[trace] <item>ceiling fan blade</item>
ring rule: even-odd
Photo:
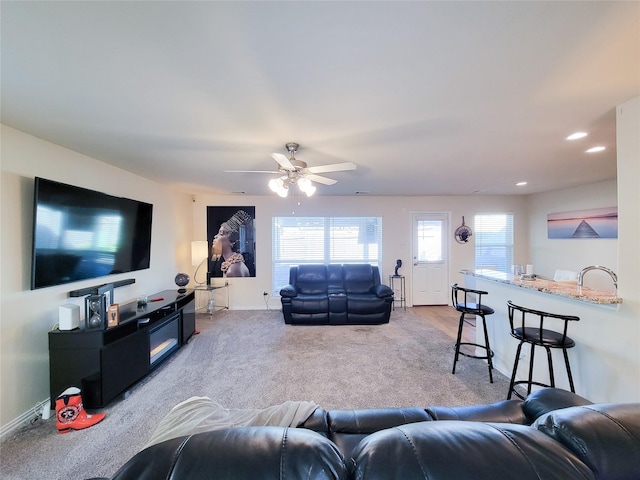
[[[321,176],[313,174],[305,174],[304,177],[305,178],[312,181],[326,185],[332,185],[338,182],[336,180]]]
[[[225,170],[224,173],[262,173],[273,174],[277,174],[282,173],[278,171],[274,171],[254,170]]]
[[[342,171],[355,170],[357,166],[351,162],[344,162],[344,163],[325,165],[322,166],[308,167],[307,170],[312,173],[324,173]]]
[[[271,156],[281,167],[287,170],[294,170],[295,168],[291,163],[289,159],[284,155],[279,153],[272,153]]]

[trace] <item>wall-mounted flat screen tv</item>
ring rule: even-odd
[[[31,288],[36,289],[115,274],[150,268],[152,212],[154,205],[36,177],[35,182]]]

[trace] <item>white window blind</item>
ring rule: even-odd
[[[514,214],[496,213],[491,214],[479,214],[475,215],[475,227],[474,231],[475,243],[475,265],[476,269],[489,269],[509,273],[513,263],[514,241]]]
[[[442,234],[443,220],[419,220],[417,226],[417,237],[418,245],[417,252],[418,256],[417,260],[420,262],[441,262],[444,257],[444,252],[442,242]]]
[[[282,286],[288,284],[290,266],[305,264],[354,263],[368,263],[376,266],[381,264],[381,255],[382,221],[381,217],[272,217],[272,232],[273,292],[277,294]]]

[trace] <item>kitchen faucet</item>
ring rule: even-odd
[[[588,266],[584,268],[579,272],[578,279],[578,293],[581,294],[581,290],[583,285],[583,279],[585,273],[591,270],[602,270],[610,275],[614,283],[616,294],[617,296],[617,287],[618,289],[617,281],[618,279],[616,274],[610,269],[606,267],[602,266],[595,265],[593,266]]]

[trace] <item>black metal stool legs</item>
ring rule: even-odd
[[[488,334],[484,315],[476,314],[476,318],[480,318],[482,322],[485,345],[469,342],[462,342],[462,335],[465,313],[462,313],[460,317],[458,332],[455,347],[455,353],[452,371],[452,374],[455,374],[456,366],[460,354],[461,355],[471,358],[482,359],[487,359],[489,373],[490,383],[493,383],[492,368],[493,370],[492,357],[494,354],[490,347]],[[486,355],[476,355],[470,354],[460,351],[460,347],[464,345],[472,346],[484,349],[486,351]]]
[[[563,354],[565,362],[571,392],[575,393],[575,389],[571,371],[568,355],[567,349],[563,349]]]
[[[534,357],[535,348],[536,344],[531,343],[529,365],[528,380],[515,381],[522,346],[524,342],[520,342],[517,348],[511,380],[507,399],[511,399],[513,394],[522,399],[526,398],[514,389],[515,385],[527,384],[527,395],[531,394],[532,385],[537,385],[543,387],[555,387],[555,378],[553,368],[553,361],[550,347],[542,346],[546,349],[549,374],[550,381],[548,385],[537,381],[533,381]],[[568,357],[568,353],[566,349],[562,349],[571,392],[575,393],[574,385]]]
[[[513,393],[515,393],[514,386],[515,388],[515,381],[519,360],[523,342],[521,341],[518,345],[516,352],[512,374],[510,382],[508,395],[506,399],[511,399]]]
[[[455,353],[453,365],[452,374],[455,374],[456,365],[459,357],[460,351],[462,333],[463,329],[464,319],[465,314],[463,312],[460,317],[456,343],[455,346]]]
[[[490,379],[490,383],[493,383],[492,371],[493,367],[492,360],[493,352],[490,348],[489,339],[486,324],[485,317],[481,316],[482,319],[486,350],[487,352],[487,358],[489,374]]]

